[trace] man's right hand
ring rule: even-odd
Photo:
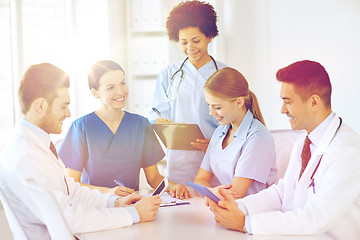
[[[162,201],[158,195],[157,196],[145,197],[143,198],[135,204],[134,205],[135,209],[136,208],[140,218],[140,222],[146,222],[154,220],[160,206],[160,204]]]
[[[212,200],[208,197],[205,197],[207,203],[210,207],[210,210],[214,213],[215,217],[215,221],[220,224],[226,228],[233,230],[244,232],[245,219],[245,215],[241,211],[238,206],[237,202],[235,200],[232,195],[228,194],[227,190],[220,187],[219,192],[222,197],[218,203],[218,204]]]
[[[136,193],[133,193],[125,197],[120,197],[116,199],[115,203],[115,207],[124,207],[129,206],[136,203],[137,202],[143,198],[144,197]]]

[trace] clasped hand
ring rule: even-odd
[[[243,232],[245,221],[245,216],[240,210],[233,196],[229,194],[227,190],[219,187],[218,191],[221,197],[218,204],[209,198],[205,196],[207,206],[210,206],[210,210],[214,213],[216,222],[229,229]]]

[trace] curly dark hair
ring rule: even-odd
[[[208,37],[213,38],[218,35],[218,31],[216,23],[217,19],[217,15],[213,7],[209,4],[204,2],[196,1],[186,1],[182,2],[173,8],[168,17],[166,24],[167,32],[169,39],[178,42],[179,40],[179,30],[189,27],[199,27],[200,31]]]

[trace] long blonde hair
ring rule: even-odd
[[[234,99],[240,97],[244,97],[245,103],[245,107],[251,111],[256,119],[258,119],[265,127],[265,122],[262,115],[258,102],[257,98],[253,92],[249,90],[248,83],[244,76],[240,72],[233,68],[227,67],[219,70],[214,73],[205,83],[204,88],[206,90],[211,94],[218,97],[229,99]]]

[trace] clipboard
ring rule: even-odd
[[[205,139],[205,138],[197,124],[188,124],[170,123],[165,124],[150,124],[163,143],[167,149],[176,150],[185,150],[200,151],[200,149],[196,148],[191,145],[191,142],[197,139]]]

